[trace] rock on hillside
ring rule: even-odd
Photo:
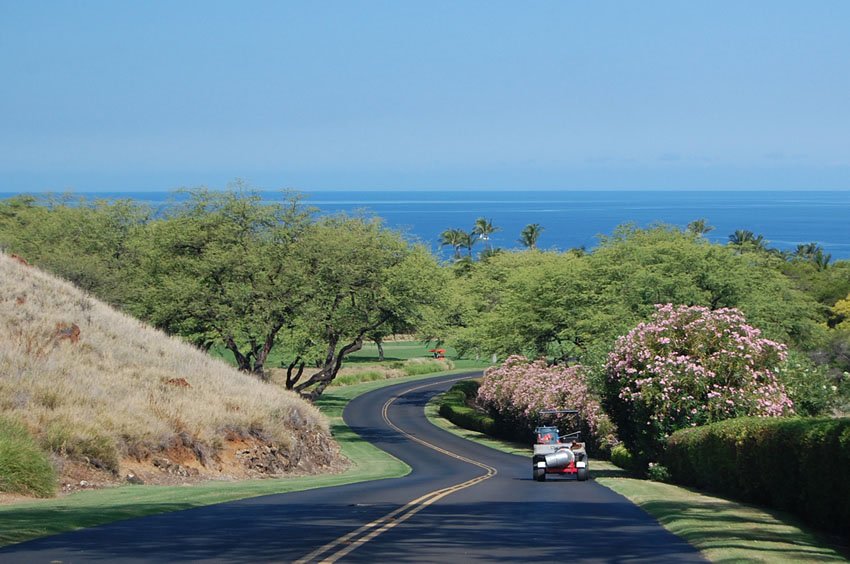
[[[242,373],[175,338],[170,337],[94,299],[69,284],[5,254],[0,256],[0,415],[22,422],[53,457],[66,489],[119,482],[174,483],[213,478],[232,479],[293,473],[318,473],[338,470],[342,465],[326,419],[315,408],[292,393]]]

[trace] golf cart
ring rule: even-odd
[[[537,481],[545,481],[547,475],[568,476],[575,476],[578,481],[584,481],[588,479],[588,460],[584,442],[580,442],[580,431],[575,431],[561,435],[558,428],[553,426],[538,426],[535,430],[536,442],[533,453],[533,478]],[[574,410],[549,410],[540,412],[541,415],[571,415],[577,418],[578,412]]]

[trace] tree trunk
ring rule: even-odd
[[[226,346],[234,355],[239,370],[247,372],[251,372],[251,363],[250,359],[251,353],[244,355],[240,350],[233,337],[228,337],[226,340]]]
[[[382,363],[385,359],[384,350],[382,344],[382,339],[378,337],[375,341],[378,350],[379,356],[378,360]]]
[[[264,381],[268,381],[269,377],[267,373],[264,370],[264,366],[270,352],[272,350],[277,333],[281,330],[282,324],[274,325],[267,335],[261,348],[255,351],[255,360],[252,372]]]
[[[310,401],[312,401],[319,397],[336,376],[345,357],[351,353],[362,349],[364,331],[352,342],[344,346],[339,351],[335,350],[338,343],[338,338],[332,338],[329,343],[328,351],[324,362],[320,370],[312,375],[308,380],[295,386],[294,390]],[[312,390],[305,392],[304,390],[315,385]]]
[[[306,363],[298,356],[289,366],[287,370],[286,384],[286,388],[291,390],[300,379],[302,377]],[[298,366],[298,370],[294,377],[293,377],[292,373],[296,365]]]

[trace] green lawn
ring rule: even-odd
[[[328,389],[316,403],[330,419],[333,433],[344,454],[351,462],[350,468],[341,474],[255,480],[234,482],[210,482],[189,486],[123,486],[99,490],[83,491],[62,497],[0,506],[0,547],[39,537],[135,517],[180,510],[251,497],[310,489],[406,475],[411,470],[406,464],[362,440],[343,423],[341,416],[346,403],[358,395],[384,386],[436,376],[441,374],[429,374]],[[444,374],[458,373],[464,370],[455,370]]]
[[[427,352],[435,346],[418,341],[394,341],[384,343],[385,361],[407,360],[413,358],[424,358],[431,357],[433,353]],[[373,342],[366,342],[361,350],[354,353],[347,357],[344,365],[379,364],[379,357],[377,347]],[[459,358],[454,348],[442,346],[447,349],[446,356],[454,362],[456,368],[481,368],[489,366],[489,362],[477,361],[473,359]],[[274,349],[270,354],[266,366],[271,368],[287,366],[290,359]],[[231,351],[221,346],[210,349],[210,354],[221,358],[235,365],[235,360]]]
[[[591,474],[596,481],[622,495],[645,510],[665,527],[699,549],[706,558],[713,562],[847,562],[847,547],[840,546],[839,540],[811,530],[790,514],[770,510],[700,493],[696,491],[667,484],[630,478],[626,472],[607,461],[590,460]],[[469,430],[458,427],[438,415],[437,398],[426,407],[426,414],[431,422],[440,427],[465,438],[508,453],[530,456],[530,446],[503,441]]]

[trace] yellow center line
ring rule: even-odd
[[[413,500],[382,517],[364,525],[359,528],[328,543],[296,561],[297,564],[317,561],[318,557],[336,549],[336,551],[319,561],[324,564],[331,564],[366,543],[412,517],[423,509],[451,494],[473,486],[496,475],[498,470],[490,466],[450,451],[407,433],[392,422],[388,414],[389,407],[401,396],[424,388],[444,383],[447,381],[442,381],[422,385],[407,389],[403,392],[389,399],[382,408],[382,417],[389,426],[407,438],[443,454],[484,469],[484,474],[463,482],[427,493]],[[447,382],[459,381],[465,378],[461,377]]]

